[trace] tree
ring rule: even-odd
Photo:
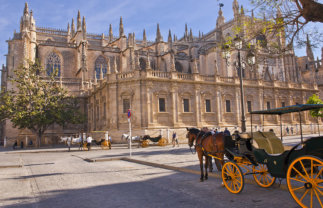
[[[314,94],[307,100],[307,104],[323,104],[323,102],[319,97],[318,95]],[[315,110],[311,110],[310,113],[312,117],[323,117],[323,109],[313,109]]]
[[[315,118],[316,116],[317,120],[317,124],[319,133],[320,136],[319,123],[319,117],[323,117],[323,109],[313,109],[315,110],[310,110],[310,112],[311,116]],[[307,100],[307,104],[323,104],[323,101],[315,94],[314,94]]]
[[[48,127],[56,123],[62,126],[66,125],[68,123],[78,124],[84,122],[84,116],[75,107],[75,98],[68,96],[67,92],[62,88],[56,78],[57,70],[45,77],[40,76],[46,74],[38,61],[34,62],[28,61],[27,66],[22,66],[14,71],[15,77],[10,80],[15,88],[2,94],[0,98],[0,119],[6,118],[10,119],[15,128],[24,129],[28,129],[36,135],[36,140],[37,146],[40,146],[41,138]]]
[[[318,2],[317,0],[250,0],[253,4],[257,10],[259,10],[262,14],[266,14],[275,24],[274,25],[270,24],[265,25],[268,30],[272,32],[276,30],[279,32],[283,30],[287,41],[287,46],[291,46],[295,39],[297,46],[301,47],[305,45],[306,41],[303,34],[307,34],[311,36],[313,46],[317,46],[317,43],[321,44],[321,42],[323,35],[322,30],[319,30],[320,26],[318,24],[318,28],[314,27],[308,27],[308,30],[306,30],[306,26],[310,23],[323,23],[323,4]]]

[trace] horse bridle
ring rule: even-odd
[[[192,145],[189,145],[191,153],[194,154],[196,154],[196,150],[197,143],[196,143],[198,138],[200,134],[200,131],[198,134],[193,134],[195,135],[196,135],[195,142],[195,146],[194,144],[194,140],[193,139]],[[194,145],[194,148],[195,151],[193,152],[192,148],[190,148]],[[191,134],[192,134],[194,133],[188,132]],[[188,139],[188,135],[187,133],[187,137]]]

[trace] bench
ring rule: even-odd
[[[285,150],[285,149],[281,141],[274,133],[275,132],[253,132],[253,147],[259,149],[263,149],[269,154],[280,154],[284,152]]]

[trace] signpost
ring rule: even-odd
[[[127,112],[128,117],[129,129],[129,142],[130,154],[130,158],[132,155],[132,148],[131,150],[132,146],[131,148],[132,144],[131,127],[131,118],[130,120],[131,116],[131,111],[132,110],[128,109],[128,114]]]

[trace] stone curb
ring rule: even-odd
[[[84,158],[84,161],[91,162],[103,162],[110,161],[121,160],[149,166],[156,167],[164,169],[172,170],[182,172],[189,173],[193,174],[200,175],[200,171],[184,168],[171,166],[162,164],[145,161],[140,160],[127,157],[115,157],[115,158],[95,159]],[[288,188],[286,184],[281,184],[279,185],[276,181],[275,184],[271,187],[273,188],[277,188],[283,190],[288,191]],[[208,173],[209,177],[217,178],[221,179],[222,177],[220,173],[216,173],[210,172]],[[248,184],[257,185],[257,184],[253,179],[245,178],[244,180],[246,184]]]
[[[21,165],[2,165],[1,164],[0,169],[3,168],[20,168],[23,166]]]

